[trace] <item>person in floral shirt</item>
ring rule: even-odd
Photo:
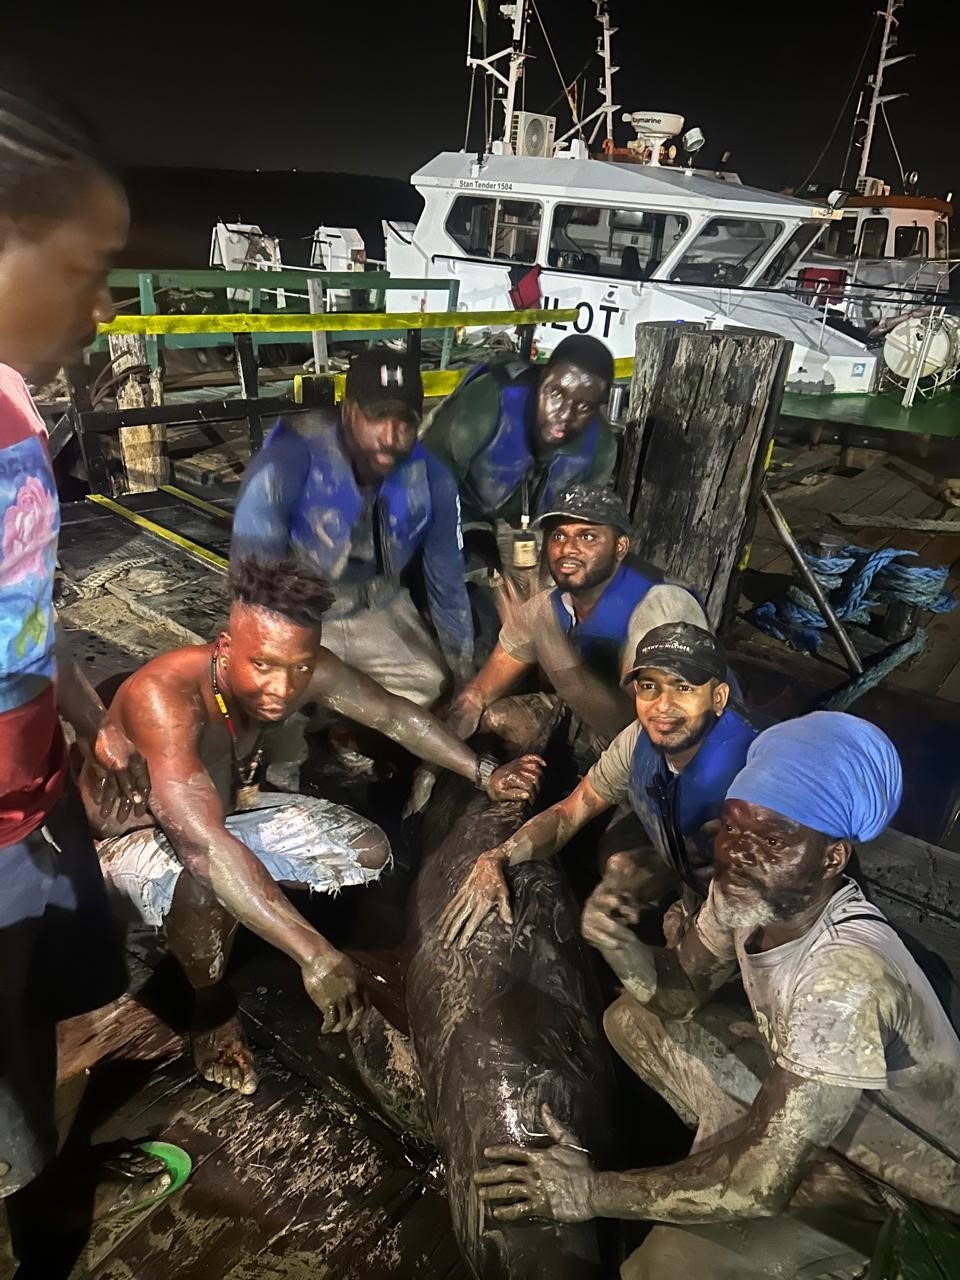
[[[73,725],[81,751],[96,771],[99,800],[105,811],[145,808],[150,790],[145,765],[121,730],[105,722],[105,709],[58,635],[52,599],[59,520],[57,491],[42,421],[27,392],[25,376],[41,382],[78,354],[112,312],[105,274],[128,234],[128,208],[122,188],[85,138],[40,93],[13,84],[9,73],[0,71],[0,621],[0,1199],[19,1191],[10,1220],[22,1209],[50,1242],[57,1239],[57,1212],[66,1211],[69,1187],[89,1195],[96,1215],[162,1194],[172,1180],[164,1165],[134,1151],[113,1167],[66,1167],[55,1155],[56,1020],[97,1008],[123,992],[127,974],[84,810],[72,779],[60,716]]]

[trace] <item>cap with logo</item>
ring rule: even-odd
[[[712,679],[726,680],[727,662],[723,646],[715,636],[701,627],[685,622],[663,624],[651,630],[638,643],[633,666],[623,678],[621,683],[625,685],[636,679],[639,670],[650,669],[662,670],[698,687]]]
[[[347,372],[344,398],[356,402],[363,412],[373,417],[382,416],[400,411],[407,416],[420,417],[423,407],[423,385],[419,362],[416,358],[406,353],[382,345],[367,349],[354,359]]]
[[[550,510],[538,516],[534,522],[535,526],[542,526],[547,520],[561,518],[595,524],[611,526],[619,532],[629,536],[632,531],[629,517],[622,499],[611,489],[589,484],[573,484],[561,493]]]

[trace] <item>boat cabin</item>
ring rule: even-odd
[[[842,258],[931,260],[945,262],[949,256],[949,221],[953,208],[949,202],[934,198],[883,194],[851,196],[842,210],[842,217],[831,224],[818,246],[818,251],[830,256]]]
[[[481,164],[465,153],[443,153],[412,178],[426,205],[413,237],[414,246],[433,261],[448,258],[466,262],[534,265],[595,278],[634,281],[656,279],[687,283],[776,287],[800,255],[807,251],[832,215],[832,210],[728,182],[700,171],[662,166],[654,168],[583,159],[490,156]]]
[[[794,343],[791,385],[810,391],[871,391],[876,371],[876,359],[858,341],[824,326],[802,301],[781,291],[784,281],[838,213],[826,204],[808,202],[746,186],[715,173],[678,165],[625,163],[617,159],[595,159],[576,149],[547,156],[450,152],[439,154],[410,179],[424,199],[424,211],[415,226],[384,223],[388,271],[394,275],[459,280],[459,305],[467,311],[504,308],[523,268],[537,269],[544,307],[579,309],[573,330],[602,338],[617,357],[633,355],[636,323],[675,319],[719,328],[730,324],[780,332]],[[391,309],[416,310],[425,304],[419,293],[388,290]],[[548,351],[570,327],[561,323],[539,326],[538,343]]]

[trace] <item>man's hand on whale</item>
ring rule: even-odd
[[[597,1215],[592,1196],[597,1175],[586,1152],[578,1145],[576,1137],[557,1120],[546,1103],[541,1108],[542,1123],[554,1144],[545,1149],[527,1149],[511,1144],[491,1146],[484,1149],[484,1158],[497,1163],[473,1174],[481,1202],[490,1205],[492,1215],[496,1220],[508,1222],[534,1217],[569,1223],[587,1221]]]
[[[574,791],[562,801],[532,818],[502,845],[481,854],[462,885],[440,917],[441,935],[446,946],[458,945],[461,950],[465,948],[488,914],[496,908],[503,923],[512,924],[508,887],[503,870],[505,866],[531,860],[550,857],[557,852],[589,821],[610,807],[610,803],[595,791],[585,776]]]
[[[536,798],[545,764],[544,760],[538,755],[526,754],[495,769],[486,782],[485,789],[489,798],[496,802],[531,802]]]
[[[456,944],[460,950],[464,950],[488,914],[496,908],[502,922],[508,926],[513,923],[509,891],[503,872],[503,866],[507,859],[502,846],[480,854],[460,889],[449,902],[438,920],[443,943],[448,947]]]

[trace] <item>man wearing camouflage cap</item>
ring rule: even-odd
[[[594,485],[572,484],[536,522],[544,534],[544,559],[556,586],[510,608],[495,649],[479,673],[466,685],[452,707],[456,728],[463,738],[474,732],[486,708],[506,694],[537,668],[570,708],[600,741],[608,741],[633,719],[632,703],[620,687],[621,677],[643,634],[662,623],[684,621],[706,628],[707,624],[702,608],[690,590],[680,584],[668,582],[658,568],[627,559],[630,548],[630,522],[623,502],[612,490]]]

